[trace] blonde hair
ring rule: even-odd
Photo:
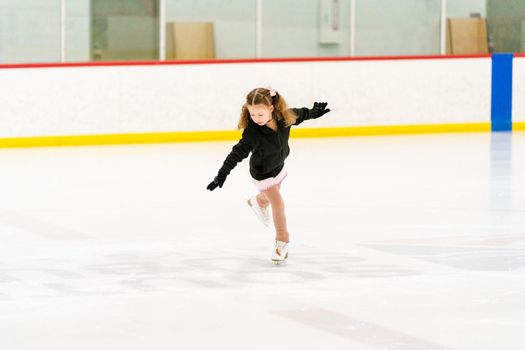
[[[272,115],[272,117],[275,121],[284,120],[286,127],[293,125],[296,122],[297,116],[289,109],[285,100],[278,92],[264,88],[256,88],[248,93],[246,97],[246,101],[242,107],[240,117],[238,124],[238,129],[245,129],[248,125],[250,118],[250,114],[248,108],[250,106],[261,104],[268,106],[268,107],[273,106],[274,108]],[[275,92],[275,96],[271,96],[271,92]]]

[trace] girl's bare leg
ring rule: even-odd
[[[288,243],[289,241],[289,233],[287,229],[286,219],[285,212],[285,205],[280,193],[280,186],[275,186],[262,192],[271,205],[273,218],[276,234],[276,240],[282,241]]]

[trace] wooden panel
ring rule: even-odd
[[[166,55],[167,59],[178,59],[182,60],[203,59],[215,59],[213,24],[210,22],[174,22],[167,24],[166,43]]]
[[[448,25],[451,53],[454,54],[484,54],[488,53],[487,28],[485,19],[477,18],[464,18],[459,19],[448,19]]]

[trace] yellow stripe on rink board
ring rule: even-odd
[[[525,122],[514,122],[513,125],[513,130],[520,131],[525,131]]]
[[[24,137],[8,138],[0,138],[0,148],[21,147],[75,146],[88,145],[142,144],[147,143],[184,142],[195,142],[237,140],[241,137],[241,131],[228,130],[226,131],[199,131],[155,133],[89,135],[63,136]],[[292,128],[291,137],[298,138],[329,137],[380,135],[413,134],[444,133],[479,132],[490,132],[490,123],[473,123],[471,124],[447,124],[425,125],[380,126],[314,128]],[[518,130],[525,130],[525,123],[515,123],[514,127]]]
[[[156,143],[183,142],[198,142],[228,140],[235,140],[241,137],[241,131],[200,131],[196,132],[181,132],[159,133],[116,134],[92,135],[58,136],[32,137],[14,138],[0,138],[0,148],[19,147],[38,147],[61,146],[101,145],[135,144]]]
[[[307,129],[296,128],[292,129],[291,134],[294,137],[329,137],[352,136],[383,135],[414,134],[443,133],[481,132],[487,132],[491,130],[491,123],[473,123],[469,124],[443,124],[421,125],[405,125],[383,126],[370,126],[348,127],[323,128]]]

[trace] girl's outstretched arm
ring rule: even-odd
[[[292,108],[293,112],[297,115],[297,119],[295,125],[300,125],[303,121],[311,119],[316,119],[331,111],[327,107],[327,102],[314,102],[313,108],[309,109],[305,107],[301,108]]]
[[[222,188],[226,178],[239,162],[248,157],[254,146],[255,142],[255,135],[252,129],[248,127],[243,132],[241,140],[234,146],[233,146],[232,150],[225,160],[217,175],[211,183],[206,188],[211,191],[218,187]]]

